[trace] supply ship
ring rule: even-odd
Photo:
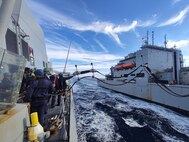
[[[33,16],[32,13],[25,2],[25,0],[0,0],[0,134],[1,142],[5,142],[44,141],[49,133],[43,131],[44,128],[38,127],[38,123],[36,114],[33,121],[35,124],[30,121],[29,103],[18,103],[20,89],[24,72],[25,70],[36,69],[42,69],[46,67],[51,68],[52,66],[47,57],[44,36],[42,29]],[[48,116],[53,119],[54,124],[50,125],[56,130],[56,135],[50,137],[47,141],[57,141],[76,142],[77,138],[73,100],[72,91],[66,93],[62,99],[62,105],[54,109],[50,109],[47,115]],[[52,111],[54,116],[52,116]]]
[[[149,44],[147,39],[145,43],[138,51],[128,54],[124,59],[119,61],[116,65],[110,68],[110,74],[105,76],[107,77],[101,81],[99,79],[98,84],[103,87],[110,89],[114,91],[122,93],[132,97],[141,99],[147,101],[152,102],[168,107],[185,114],[189,116],[189,67],[183,67],[183,56],[181,50],[174,48],[166,48],[166,39],[165,42],[165,46],[155,46],[152,39],[152,44]],[[153,33],[152,38],[153,40]]]

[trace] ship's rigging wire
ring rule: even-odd
[[[71,86],[72,87],[69,87],[68,91],[70,91],[77,82],[83,79],[88,78],[93,78],[108,85],[115,86],[119,86],[124,85],[131,82],[132,81],[136,78],[138,78],[136,76],[129,80],[129,81],[122,83],[118,84],[114,84],[108,83],[104,81],[103,80],[98,78],[94,76],[85,76],[83,77],[82,77],[75,81]]]
[[[141,65],[139,66],[129,73],[128,74],[124,74],[124,76],[115,77],[109,76],[107,77],[112,79],[115,78],[122,78],[126,76],[128,76],[136,71],[141,67],[143,66]],[[95,71],[101,75],[106,77],[107,76],[99,71]]]
[[[154,82],[163,90],[169,94],[176,97],[189,97],[189,94],[185,95],[182,95],[175,92],[168,88],[165,84],[161,83],[161,82],[151,70],[148,66],[144,65],[141,65],[136,68],[136,69],[129,73],[130,74],[134,73],[137,70],[141,67],[143,67],[143,68],[139,73],[143,72],[144,71],[145,71],[151,76],[154,78]],[[67,89],[65,93],[69,92],[73,88],[75,84],[79,82],[81,80],[87,78],[93,78],[105,84],[113,86],[119,86],[124,85],[128,83],[130,83],[138,77],[136,76],[134,77],[128,81],[123,80],[124,82],[120,84],[113,84],[103,81],[105,80],[99,79],[99,78],[92,75],[93,76],[84,76],[79,78]],[[62,108],[61,106],[62,109],[59,111],[58,118],[54,121],[51,123],[53,124],[57,123],[58,119],[60,119],[63,114],[63,105],[62,107],[63,101],[61,104]],[[89,71],[93,73],[95,72],[100,74],[104,76],[105,76],[104,74],[99,71],[93,69],[91,70],[82,71],[80,72],[81,74],[84,73],[89,73]],[[79,71],[78,73],[74,76],[79,75]],[[127,95],[134,96],[130,94],[129,94]],[[64,100],[63,98],[62,101]],[[120,76],[119,78],[121,78]],[[62,135],[61,133],[60,135]]]
[[[139,73],[144,72],[142,71],[146,71],[150,76],[154,78],[154,82],[163,90],[169,94],[176,97],[189,97],[189,94],[185,95],[182,95],[175,92],[168,88],[165,84],[161,83],[161,82],[151,70],[148,66],[144,65],[141,65],[139,66],[134,70],[127,75],[129,75],[133,73],[139,69],[140,67],[144,67],[143,68]],[[128,81],[123,82],[125,83],[118,84],[114,84],[108,83],[99,78],[92,75],[93,76],[84,76],[79,78],[67,89],[65,93],[69,92],[73,88],[75,84],[79,82],[81,80],[87,78],[93,78],[105,84],[113,86],[119,86],[124,85],[128,83],[132,83],[130,82],[132,81],[136,78],[138,77],[136,76],[134,77]],[[50,124],[55,124],[60,119],[63,114],[64,116],[63,103],[64,98],[62,98],[61,109],[58,114],[58,118]],[[89,73],[89,71],[93,73],[95,72],[101,75],[105,76],[107,75],[105,75],[99,71],[93,69],[91,70],[81,71],[80,73]],[[59,134],[59,140],[60,138],[61,137],[63,132]],[[111,77],[114,78],[123,78],[123,76],[121,77]],[[73,76],[79,75],[79,73],[78,71],[78,74],[77,74]],[[130,94],[129,94],[127,95],[134,96]],[[65,127],[64,125],[63,127]]]
[[[136,71],[137,69],[138,68],[142,66],[146,68],[147,69],[147,73],[149,73],[155,80],[155,82],[158,86],[169,94],[177,97],[189,97],[189,94],[183,95],[177,93],[168,88],[167,86],[160,82],[160,80],[151,72],[150,68],[146,66],[140,65],[140,66],[136,68],[136,69],[132,71],[132,73]],[[19,17],[22,18],[24,22],[28,25],[29,25],[21,16]],[[98,71],[96,72],[102,75],[102,73]],[[118,84],[115,86],[124,85],[122,84]],[[112,77],[115,78],[123,78],[121,77]],[[75,84],[72,85],[72,87],[77,83],[76,81]],[[42,40],[38,37],[38,38],[40,41]],[[101,81],[103,80],[99,79],[97,80]],[[114,84],[108,84],[111,85],[116,85]],[[81,78],[79,79],[83,79],[85,78]],[[105,83],[104,80],[103,83]],[[131,74],[130,72],[129,74]],[[96,78],[95,76],[94,78]],[[164,86],[164,90],[163,88]],[[104,74],[103,75],[104,77]]]
[[[113,60],[99,61],[92,62],[96,64],[97,63],[104,63],[108,62],[112,61],[110,62],[116,61],[121,59],[113,59]],[[79,64],[79,66],[86,66],[91,64],[91,62],[87,63]],[[53,69],[64,68],[61,66],[56,66],[58,67],[53,67]],[[74,66],[72,65],[67,65],[67,68],[72,67]]]
[[[148,74],[154,78],[154,82],[163,90],[169,94],[176,97],[189,97],[189,94],[183,95],[182,93],[182,95],[177,93],[173,91],[164,84],[162,83],[161,82],[155,75],[156,74],[153,74],[150,68],[145,65],[141,65],[139,66],[134,70],[127,75],[129,75],[133,73],[139,69],[141,67],[145,68],[143,69],[145,70],[141,70],[139,73],[143,72],[141,71],[146,71]],[[133,80],[137,78],[137,76],[134,77],[128,81],[126,81],[122,80],[125,82],[118,84],[114,84],[103,81],[105,80],[99,79],[99,78],[92,75],[93,76],[84,76],[79,78],[69,87],[67,91],[69,92],[74,86],[76,83],[83,79],[88,78],[94,78],[99,81],[105,84],[113,86],[120,86],[124,85],[128,83],[132,83]],[[80,73],[83,73],[81,74],[86,73],[93,72],[93,73],[95,72],[101,75],[105,76],[107,75],[105,75],[99,71],[92,69],[94,70],[90,70],[82,71]],[[73,76],[79,75],[79,73],[78,71],[78,74],[77,74]],[[119,78],[125,78],[123,77],[124,76],[120,77]],[[118,77],[114,77],[117,78]]]
[[[92,78],[92,76],[86,76],[79,78],[69,87],[67,91],[70,91],[76,83],[83,79],[88,78]]]
[[[5,55],[5,51],[4,49],[3,53],[0,63],[0,69],[4,67],[2,67],[3,61],[3,59]]]
[[[150,68],[146,66],[145,67],[147,71],[146,72],[155,79],[154,81],[158,86],[169,94],[177,97],[189,97],[189,94],[182,95],[177,93],[173,91],[164,84],[162,83],[161,82],[158,78],[159,77],[154,76],[156,75],[152,73]]]
[[[118,84],[114,84],[108,83],[104,81],[103,80],[98,78],[94,76],[83,76],[85,77],[78,78],[71,86],[68,90],[69,92],[77,82],[83,79],[88,78],[95,78],[95,79],[108,85],[115,86],[119,86],[124,85],[131,82],[132,81],[136,78],[138,77],[136,76],[134,77],[128,81],[122,80],[125,82]],[[95,72],[100,73],[99,71],[95,71]],[[144,70],[142,70],[138,73],[140,73]],[[101,74],[102,74],[102,73],[101,72]]]
[[[151,70],[148,66],[144,65],[141,65],[139,66],[135,69],[129,73],[125,75],[129,75],[133,73],[139,69],[141,67],[145,68],[143,69],[145,70],[141,70],[139,73],[143,72],[141,71],[146,71],[148,74],[154,78],[154,82],[163,90],[169,94],[176,97],[189,97],[189,94],[183,95],[185,94],[179,94],[175,92],[166,86],[165,84],[161,83],[161,82],[155,74],[153,74]],[[83,76],[85,77],[77,78],[79,79],[75,81],[68,90],[70,91],[76,83],[82,79],[87,78],[94,78],[99,81],[105,84],[113,86],[121,86],[131,82],[132,81],[136,78],[138,77],[136,76],[134,77],[128,81],[126,81],[122,83],[118,84],[114,84],[106,82],[105,81],[94,76]],[[93,69],[93,70],[90,71],[94,73],[95,72],[106,77],[107,77],[107,76],[102,73],[99,71]],[[118,77],[113,77],[109,76],[111,77],[108,76],[108,78],[112,79],[115,78],[124,78],[124,76]],[[85,73],[88,73],[88,69],[87,72]],[[83,72],[85,72],[84,70]]]
[[[71,44],[71,40],[69,46],[66,59],[63,71],[64,74],[66,71],[66,67],[69,55],[70,51]]]

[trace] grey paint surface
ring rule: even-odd
[[[178,97],[172,96],[160,88],[160,87],[153,83],[150,83],[147,85],[140,86],[134,83],[130,83],[120,86],[116,86],[108,85],[104,83],[100,82],[98,82],[99,85],[105,88],[113,90],[117,92],[118,92],[136,97],[146,100],[158,103],[183,110],[188,111],[189,113],[189,97],[184,98],[182,97]],[[171,86],[166,86],[168,87],[172,90],[181,94],[188,94],[189,92],[189,87],[182,85],[183,86],[177,85],[173,85]],[[103,80],[105,81],[112,84],[118,84],[118,82],[116,81]]]
[[[189,94],[189,80],[189,71],[187,68],[183,68],[183,62],[182,64],[183,57],[181,51],[176,49],[169,49],[161,47],[148,45],[143,47],[138,51],[133,54],[134,55],[132,59],[130,59],[130,56],[126,56],[126,59],[118,63],[119,65],[122,63],[131,63],[134,61],[136,66],[135,68],[118,70],[114,68],[112,69],[113,77],[121,77],[120,79],[115,78],[112,80],[104,80],[105,83],[98,81],[98,84],[103,87],[132,96],[146,100],[154,102],[168,106],[180,109],[189,112],[189,97],[180,97],[172,95],[162,89],[155,83],[154,83],[153,79],[145,67],[141,67],[134,72],[134,77],[132,74],[127,77],[123,77],[125,73],[126,75],[133,71],[137,67],[138,67],[147,63],[147,65],[155,76],[159,75],[159,79],[167,81],[170,84],[166,84],[167,88],[178,94],[183,95]],[[144,77],[138,77],[134,78],[137,73],[141,72],[144,73]],[[130,83],[123,83],[133,78],[135,79]],[[108,84],[124,84],[118,86],[110,85]],[[175,84],[175,80],[178,82]]]

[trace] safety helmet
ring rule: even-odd
[[[50,72],[49,68],[45,68],[43,69],[44,73],[46,73]]]
[[[35,77],[35,75],[32,71],[31,76],[34,77]]]
[[[37,76],[43,76],[44,74],[43,70],[42,69],[38,69],[33,73]]]
[[[57,74],[62,77],[64,75],[61,73]]]

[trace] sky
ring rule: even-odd
[[[164,36],[167,35],[167,47],[170,48],[175,47],[181,50],[184,56],[185,66],[189,66],[189,0],[27,0],[27,4],[31,9],[35,18],[36,18],[43,30],[45,37],[48,58],[53,63],[53,70],[62,71],[64,67],[67,53],[70,46],[70,52],[66,68],[66,71],[73,72],[75,71],[75,66],[76,64],[79,70],[91,69],[91,61],[94,65],[94,68],[106,74],[110,72],[109,68],[114,65],[120,60],[124,59],[125,56],[140,49],[146,38],[146,32],[149,31],[149,42],[151,45],[151,34],[154,30],[154,43],[157,45],[164,46]]]

